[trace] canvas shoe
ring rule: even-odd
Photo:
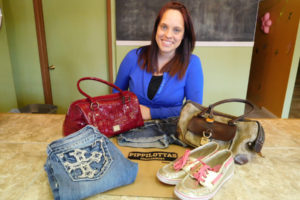
[[[219,148],[218,144],[214,142],[209,142],[209,143],[191,150],[186,150],[185,154],[181,157],[173,162],[170,163],[164,166],[160,169],[159,169],[157,173],[157,177],[161,182],[172,185],[176,185],[178,183],[185,177],[192,167],[199,163],[201,161],[199,160],[204,160],[206,159],[215,153],[216,153]]]
[[[178,184],[176,186],[174,190],[176,196],[184,200],[193,200],[197,199],[198,200],[211,199],[217,192],[222,186],[222,185],[232,177],[234,173],[234,162],[232,152],[228,150],[221,150],[209,158],[204,162],[202,161],[191,169],[190,173]]]

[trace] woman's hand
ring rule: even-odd
[[[143,105],[140,105],[140,108],[143,120],[150,120],[151,118],[150,108]]]

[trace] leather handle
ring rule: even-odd
[[[249,111],[243,115],[240,116],[235,119],[229,121],[228,123],[230,124],[230,123],[234,124],[236,121],[240,121],[241,120],[248,115],[254,110],[254,106],[250,101],[242,99],[236,98],[230,98],[232,99],[228,99],[222,100],[208,106],[208,108],[202,113],[209,113],[208,119],[212,119],[214,118],[213,113],[213,108],[221,104],[228,103],[233,103],[235,102],[248,104],[251,108],[250,111]]]
[[[113,84],[102,79],[94,77],[84,77],[80,79],[79,79],[77,83],[77,87],[80,93],[89,99],[92,100],[92,97],[90,96],[86,93],[80,88],[80,82],[86,80],[93,80],[104,83],[105,84],[118,90],[121,94],[122,95],[123,95],[123,91],[120,88]]]

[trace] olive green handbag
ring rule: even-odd
[[[246,100],[234,98],[232,99],[227,99],[217,102],[206,107],[191,101],[187,101],[182,108],[179,119],[178,126],[178,136],[181,141],[193,147],[197,147],[205,144],[211,141],[215,141],[219,144],[221,149],[227,148],[231,150],[235,156],[235,162],[239,164],[244,164],[251,160],[253,156],[257,153],[261,155],[261,151],[265,138],[264,130],[259,121],[246,118],[248,114],[252,112],[254,108],[253,104]],[[220,104],[235,102],[247,104],[251,107],[250,111],[245,114],[238,117],[215,111],[214,108]]]

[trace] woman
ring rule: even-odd
[[[176,2],[169,2],[162,7],[156,19],[152,35],[151,44],[129,52],[121,63],[115,83],[119,87],[123,90],[129,90],[133,92],[137,95],[139,101],[143,119],[145,120],[154,119],[160,119],[167,118],[179,115],[184,99],[193,101],[202,104],[203,90],[203,74],[200,59],[195,55],[191,54],[195,45],[195,35],[190,15],[183,4]]]

